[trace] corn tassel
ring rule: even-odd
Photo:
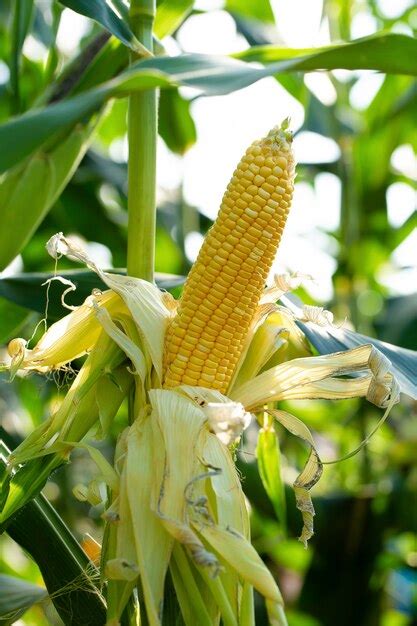
[[[182,384],[197,385],[217,389],[223,392],[227,390],[244,345],[246,336],[260,299],[285,226],[293,192],[294,162],[291,150],[291,135],[287,130],[287,121],[275,128],[263,139],[254,142],[248,149],[236,169],[225,193],[217,220],[207,235],[197,260],[188,277],[177,315],[169,327],[166,338],[165,387],[171,388]]]

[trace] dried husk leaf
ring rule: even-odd
[[[395,387],[390,369],[390,362],[373,345],[365,345],[354,349],[327,355],[298,359],[273,367],[232,391],[231,398],[241,402],[249,411],[266,403],[282,400],[288,397],[294,398],[297,388],[299,393],[298,398],[307,397],[302,395],[304,387],[327,378],[362,371],[372,374],[377,389],[383,384],[385,389]],[[372,394],[378,396],[373,387]]]
[[[124,357],[118,346],[101,330],[102,334],[81,368],[57,411],[43,424],[32,432],[13,452],[9,459],[12,465],[21,463],[33,458],[54,452],[54,445],[62,449],[58,443],[68,441],[80,441],[91,428],[97,423],[99,412],[96,400],[96,384],[103,375],[107,374],[120,365]]]
[[[298,288],[305,282],[313,280],[311,276],[297,272],[293,274],[287,274],[274,275],[274,285],[265,289],[260,301],[261,304],[272,302],[276,302],[283,295]]]
[[[159,489],[157,511],[163,525],[170,534],[179,542],[184,545],[192,558],[199,565],[206,567],[216,572],[218,568],[217,559],[205,549],[201,542],[189,525],[186,497],[186,491],[188,486],[198,474],[199,465],[198,458],[201,454],[199,441],[205,419],[200,409],[191,401],[171,390],[150,390],[149,395],[154,410],[152,414],[152,422],[154,429],[159,429],[162,439],[165,456],[163,474]]]
[[[267,409],[267,412],[286,428],[290,432],[304,441],[308,443],[311,449],[308,459],[302,471],[298,476],[293,485],[296,498],[296,502],[297,508],[301,511],[304,525],[299,539],[307,548],[307,543],[314,533],[313,526],[313,518],[315,514],[313,504],[310,496],[309,491],[319,480],[323,471],[323,466],[320,458],[317,452],[314,440],[309,429],[303,422],[293,415],[285,411],[271,409]]]
[[[136,554],[136,561],[139,567],[141,584],[143,591],[148,621],[151,626],[159,626],[161,622],[161,609],[163,601],[164,582],[172,548],[173,540],[163,527],[153,506],[154,500],[153,485],[157,476],[163,473],[165,460],[163,449],[154,447],[154,439],[152,425],[150,418],[146,418],[142,420],[137,419],[130,428],[127,438],[126,473],[126,496],[130,511]]]
[[[83,304],[51,326],[44,334],[34,348],[30,350],[26,348],[26,341],[21,339],[11,341],[9,345],[9,353],[12,358],[12,368],[19,359],[18,369],[36,370],[42,372],[60,368],[75,359],[90,351],[96,343],[102,331],[101,326],[94,313],[92,296],[89,296]],[[107,291],[95,296],[96,301],[113,316],[126,308],[120,298],[112,291]]]
[[[101,325],[107,333],[123,351],[131,361],[135,369],[134,374],[139,376],[144,385],[147,371],[145,358],[142,351],[139,346],[132,341],[112,320],[107,310],[96,305],[94,308],[96,316]]]
[[[96,272],[107,286],[120,296],[128,308],[137,326],[143,345],[150,355],[160,383],[163,375],[163,354],[165,333],[170,319],[174,312],[173,307],[167,308],[166,303],[166,296],[154,285],[142,279],[102,272],[81,248],[61,233],[57,233],[47,243],[48,252],[55,258],[64,255],[74,258],[84,263],[91,269]]]
[[[207,433],[203,453],[204,462],[210,468],[216,468],[218,472],[213,472],[209,480],[211,490],[206,489],[215,522],[225,528],[231,527],[250,540],[250,527],[248,511],[238,475],[229,451],[213,433]],[[238,574],[231,568],[227,568],[220,576],[222,584],[227,594],[231,606],[235,615],[239,617],[242,598],[242,586]],[[213,494],[215,499],[213,503]]]

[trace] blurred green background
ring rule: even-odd
[[[360,71],[337,70],[329,72],[296,73],[268,79],[225,97],[203,98],[188,88],[162,92],[160,102],[158,217],[156,271],[185,275],[196,255],[203,236],[216,214],[223,191],[238,159],[248,144],[286,116],[291,115],[298,169],[294,206],[274,271],[300,271],[313,277],[298,294],[307,302],[328,307],[342,326],[417,351],[417,84],[415,78]],[[324,476],[313,492],[316,533],[306,552],[296,538],[301,526],[290,486],[287,491],[288,531],[285,536],[258,478],[255,456],[255,433],[250,430],[238,458],[245,491],[251,506],[254,544],[278,579],[287,604],[290,626],[408,626],[417,625],[417,407],[405,397],[367,447],[350,460],[325,467]],[[169,54],[182,51],[227,54],[245,50],[248,46],[275,43],[292,47],[308,47],[361,37],[383,30],[416,36],[417,7],[407,0],[294,0],[290,2],[201,0],[181,27],[163,42]],[[127,216],[126,183],[126,100],[119,100],[108,106],[92,145],[70,183],[19,257],[2,273],[2,280],[19,272],[53,272],[54,263],[45,251],[45,242],[57,231],[79,236],[93,258],[104,267],[125,268]],[[29,32],[24,42],[19,100],[10,87],[11,27],[12,0],[0,3],[0,122],[33,106],[57,71],[101,31],[96,24],[49,0],[36,1]],[[375,423],[379,411],[361,400],[340,402],[296,402],[294,411],[313,430],[322,458],[333,459],[356,447]],[[0,381],[0,412],[2,426],[16,444],[45,418],[70,379],[70,374],[49,379],[34,376]],[[72,464],[54,474],[43,491],[87,549],[94,552],[102,534],[101,511],[74,500],[72,487],[95,473],[87,454],[75,451]],[[0,295],[0,341],[3,346],[14,336],[30,337],[42,315],[10,302]],[[9,537],[1,536],[0,571],[43,585],[38,568]],[[306,457],[306,449],[282,430],[280,436],[285,481],[290,485]],[[15,623],[33,625],[61,623],[49,601],[43,599]],[[35,288],[39,311],[45,310],[45,288]],[[114,441],[104,441],[99,446],[111,458]],[[258,602],[257,625],[266,624],[262,604]],[[75,267],[63,259],[58,270]],[[124,407],[117,419],[127,420]],[[52,308],[48,322],[58,313]]]

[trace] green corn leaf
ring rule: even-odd
[[[19,0],[14,3],[13,11],[12,34],[12,44],[10,66],[10,82],[16,111],[20,109],[20,93],[19,76],[21,61],[21,55],[24,42],[30,27],[33,11],[33,0]]]
[[[139,43],[126,20],[118,16],[109,3],[104,0],[60,0],[61,4],[73,10],[78,13],[94,20],[100,24],[123,43],[133,50],[138,50]]]
[[[32,584],[18,578],[2,574],[0,574],[0,586],[1,590],[0,599],[0,624],[5,626],[14,622],[29,608],[33,605],[44,600],[47,596],[47,590],[37,585]]]
[[[262,22],[274,23],[274,15],[272,11],[270,1],[268,0],[257,0],[257,2],[248,2],[245,0],[227,0],[225,8],[232,13],[245,18]]]
[[[18,516],[8,526],[7,532],[36,562],[41,571],[48,592],[57,610],[65,624],[100,626],[105,623],[105,601],[98,588],[99,575],[96,569],[62,520],[43,496],[38,496],[35,500],[24,507]]]
[[[193,146],[196,140],[196,130],[193,118],[190,113],[190,102],[181,97],[177,89],[170,90],[162,90],[159,103],[159,121],[158,130],[170,150],[178,154],[183,155],[189,148]]]
[[[19,306],[1,297],[0,298],[0,345],[4,344],[14,337],[16,337],[20,329],[30,316],[30,312],[25,308]]]
[[[162,38],[174,32],[181,24],[191,11],[194,1],[195,0],[165,0],[164,2],[160,3],[157,9],[156,17],[154,25],[154,30],[157,37]]]
[[[179,85],[194,87],[207,95],[221,95],[242,88],[276,71],[279,65],[272,65],[267,68],[257,67],[228,58],[203,55],[187,54],[180,57],[156,57],[147,61],[140,61],[116,78],[88,91],[64,101],[52,104],[42,109],[33,110],[4,124],[0,129],[0,144],[7,145],[9,149],[0,153],[0,172],[4,171],[20,161],[39,147],[52,135],[60,131],[66,131],[78,121],[89,116],[101,107],[106,100],[113,97],[124,97],[133,92],[155,87],[169,88]]]
[[[92,132],[97,122],[97,118],[88,123],[74,124],[69,132],[58,137],[51,137],[49,146],[31,154],[28,160],[8,170],[0,179],[0,205],[2,209],[3,228],[0,234],[0,270],[4,268],[20,251],[58,198],[72,176],[90,143]],[[114,39],[105,46],[100,38],[91,43],[63,76],[62,85],[58,84],[55,91],[45,92],[44,98],[54,101],[59,100],[68,92],[80,92],[110,78],[128,64],[128,52],[122,44]],[[44,168],[44,179],[32,170]],[[40,193],[36,193],[36,186],[40,187]]]
[[[55,104],[40,110],[33,110],[4,124],[0,129],[0,141],[9,147],[7,151],[8,155],[5,159],[0,159],[0,171],[4,172],[18,163],[38,148],[56,131],[70,131],[71,127],[85,116],[89,116],[100,107],[104,100],[100,91],[94,90],[75,98]],[[71,106],[76,99],[75,107]]]
[[[43,314],[45,313],[46,299],[46,287],[41,286],[54,275],[50,273],[24,273],[0,279],[0,296],[7,300],[27,309]],[[73,282],[77,289],[67,297],[69,305],[80,305],[90,294],[94,288],[105,290],[107,287],[95,273],[89,270],[67,270],[59,271],[59,275]],[[63,285],[54,280],[50,285],[48,296],[48,319],[53,320],[60,318],[69,312],[62,306],[61,299]],[[161,289],[168,290],[183,284],[184,276],[156,273],[156,283]],[[125,269],[116,269],[111,271],[120,274],[127,274]]]
[[[281,456],[278,438],[273,425],[268,425],[261,429],[259,433],[256,451],[260,476],[265,489],[273,505],[275,512],[285,534],[286,531],[286,511],[285,488],[281,473]]]
[[[7,532],[36,562],[42,574],[49,596],[65,624],[84,626],[100,626],[105,623],[105,602],[98,587],[99,579],[98,572],[68,528],[44,496],[40,494],[20,510],[18,516],[8,521]],[[5,467],[4,462],[10,452],[4,441],[0,438],[0,466]],[[5,588],[1,585],[2,593]]]
[[[344,69],[352,70],[361,69],[377,70],[389,74],[402,74],[415,76],[417,72],[417,67],[414,61],[417,54],[417,40],[413,37],[392,33],[378,33],[378,34],[352,41],[348,43],[336,44],[320,48],[295,49],[279,47],[272,45],[254,47],[234,55],[238,59],[249,61],[256,61],[262,63],[270,63],[281,61],[286,63],[286,70],[283,67],[281,71],[301,71]]]
[[[266,76],[302,70],[345,68],[350,69],[373,69],[385,72],[417,75],[417,65],[413,62],[417,52],[417,41],[411,37],[395,34],[383,34],[348,43],[331,46],[326,48],[294,50],[266,46],[252,49],[236,55],[247,61],[262,61],[269,64],[264,67],[225,57],[193,54],[185,54],[178,57],[157,57],[140,61],[114,79],[96,88],[69,99],[29,113],[11,120],[0,128],[0,144],[9,146],[0,155],[0,171],[4,171],[18,162],[41,145],[54,133],[70,127],[85,116],[89,116],[109,98],[126,96],[133,92],[156,87],[168,88],[181,85],[197,88],[204,95],[223,95],[245,87]]]

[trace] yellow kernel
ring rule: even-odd
[[[262,187],[262,190],[268,194],[270,195],[274,193],[275,189],[276,188],[272,185],[266,182],[265,182]]]
[[[261,177],[267,178],[271,173],[271,169],[268,167],[264,166],[260,168],[259,173]]]
[[[251,217],[256,218],[258,214],[258,212],[248,207],[248,208],[245,209],[245,214]]]
[[[182,381],[184,384],[196,386],[198,382],[198,377],[193,377],[190,372],[190,374],[189,375],[185,374],[183,375],[182,380]]]
[[[252,201],[249,205],[249,207],[254,209],[255,211],[255,204],[256,204],[258,209],[264,207],[267,201],[268,200],[264,198],[259,195],[258,195],[253,198],[253,203]]]
[[[200,377],[201,380],[207,382],[212,382],[215,380],[215,376],[214,375],[210,375],[208,374],[202,373]]]
[[[259,188],[258,186],[251,184],[253,185],[248,186],[247,191],[247,192],[253,196],[255,196],[258,194]]]
[[[258,186],[260,186],[265,182],[265,178],[259,175],[256,175],[253,180],[253,183]]]
[[[241,176],[245,178],[245,179],[252,180],[254,177],[254,173],[249,170],[246,171],[242,173],[241,172]]]
[[[269,192],[265,187],[266,187],[266,183],[263,187],[259,188],[258,195],[263,199],[266,201],[268,201],[270,197],[270,193],[272,193],[273,192]]]
[[[266,181],[270,184],[274,186],[276,186],[279,184],[280,180],[279,178],[274,175],[271,175],[266,178]]]

